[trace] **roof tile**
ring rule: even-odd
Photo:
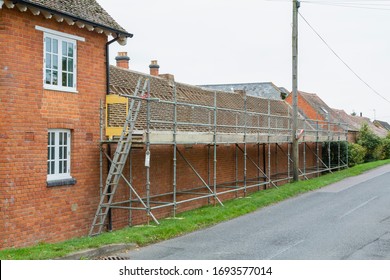
[[[108,27],[121,32],[127,33],[127,31],[116,22],[95,0],[24,0],[23,2],[27,3],[35,4],[57,11],[63,13],[73,16]]]

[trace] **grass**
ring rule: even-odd
[[[87,249],[100,247],[104,245],[119,243],[135,243],[142,246],[179,236],[190,232],[214,225],[221,222],[235,218],[254,211],[261,208],[310,191],[315,190],[346,178],[358,175],[369,170],[383,165],[390,164],[390,160],[386,160],[363,164],[331,174],[308,180],[284,185],[279,187],[258,192],[251,194],[249,199],[235,199],[224,202],[225,207],[217,206],[215,207],[209,206],[185,212],[177,216],[183,219],[164,219],[160,221],[160,225],[155,227],[132,227],[119,230],[109,233],[104,233],[96,237],[87,237],[77,238],[60,243],[50,244],[42,243],[32,247],[16,249],[8,249],[0,251],[0,260],[10,259],[13,260],[21,259],[25,260],[30,259],[51,259],[61,257],[73,252]]]

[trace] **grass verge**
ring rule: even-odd
[[[61,243],[49,244],[42,243],[31,247],[16,249],[8,249],[0,251],[0,259],[4,260],[8,259],[15,260],[21,259],[25,260],[32,259],[51,259],[61,257],[76,251],[100,247],[104,245],[119,243],[135,243],[142,246],[168,239],[213,225],[254,211],[261,208],[287,199],[309,191],[315,190],[346,178],[358,175],[369,170],[383,165],[390,164],[390,160],[379,161],[363,164],[331,174],[308,180],[284,185],[280,187],[254,193],[250,195],[250,199],[235,199],[224,202],[224,207],[217,206],[215,207],[208,206],[182,213],[177,216],[184,219],[162,219],[160,225],[155,227],[131,227],[109,233],[104,233],[94,238],[86,237],[72,239]]]

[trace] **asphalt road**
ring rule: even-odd
[[[296,197],[233,220],[177,238],[121,254],[132,259],[144,260],[171,259],[183,260],[194,259],[282,259],[295,260],[304,259],[308,260],[351,259],[390,259],[390,165],[389,165],[329,186],[325,188]]]

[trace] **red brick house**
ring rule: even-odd
[[[116,193],[115,200],[111,205],[113,229],[144,222],[153,214],[158,218],[214,202],[285,183],[291,178],[291,164],[290,151],[292,139],[290,106],[282,100],[271,100],[248,95],[244,92],[219,92],[176,82],[172,74],[159,75],[157,61],[152,62],[150,75],[121,68],[128,66],[126,53],[117,56],[120,67],[108,66],[108,46],[115,41],[124,44],[130,34],[120,26],[93,0],[70,0],[66,1],[44,0],[0,0],[0,109],[2,113],[0,128],[0,248],[29,246],[41,242],[54,242],[88,234],[101,197],[109,194],[102,192],[102,182],[106,181],[108,161],[103,158],[102,151],[112,157],[123,125],[130,101],[119,94],[131,95],[136,91],[139,79],[149,83],[150,88],[139,97],[143,104],[133,132],[137,138],[137,149],[131,149],[123,173],[128,178],[131,188],[123,188]],[[328,128],[321,132],[309,122],[300,119],[301,128],[307,128],[301,139],[300,171],[302,179],[319,174],[325,169],[319,157],[320,142],[330,139]],[[101,101],[106,103],[106,124],[102,125],[99,112]],[[333,136],[340,141],[341,132]],[[108,35],[115,38],[107,42]]]
[[[42,242],[55,242],[87,234],[99,195],[99,150],[98,143],[100,130],[99,123],[99,108],[100,100],[104,100],[107,90],[107,54],[109,44],[115,41],[125,45],[127,38],[133,36],[124,29],[94,0],[72,0],[66,1],[44,0],[0,0],[0,109],[1,113],[0,134],[0,248],[27,246]],[[114,40],[107,42],[108,36],[112,36]]]

